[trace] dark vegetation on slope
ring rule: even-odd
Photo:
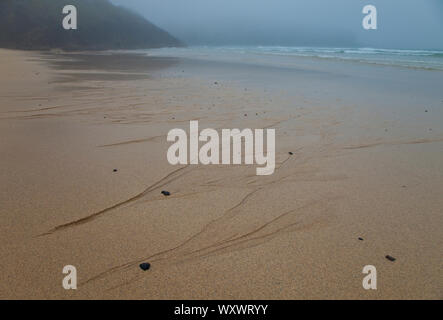
[[[68,50],[93,50],[149,48],[183,46],[181,42],[165,31],[157,27],[141,16],[127,9],[112,4],[107,0],[0,0],[0,47],[6,48],[32,50],[42,50],[58,48]],[[66,30],[62,28],[63,15],[62,10],[65,5],[75,5],[78,12],[78,30]]]

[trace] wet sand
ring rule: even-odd
[[[441,266],[443,193],[443,95],[434,88],[443,77],[440,72],[364,66],[310,65],[301,60],[299,69],[289,70],[283,68],[150,57],[137,55],[49,54],[0,50],[0,177],[2,184],[0,195],[0,298],[5,299],[434,299],[443,298]],[[255,176],[256,166],[171,166],[166,159],[168,131],[174,128],[189,128],[189,120],[199,120],[200,128],[276,128],[276,172],[271,176]],[[378,290],[364,291],[362,270],[365,265],[375,265],[378,273]],[[62,286],[64,265],[77,266],[79,289],[67,291]],[[141,262],[151,262],[151,270],[144,272],[138,267]],[[171,197],[162,196],[161,190],[171,191]],[[394,262],[387,260],[386,255],[396,257]]]

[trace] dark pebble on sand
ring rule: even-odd
[[[389,255],[388,254],[385,258],[392,262],[396,261],[396,258],[393,257]]]
[[[289,152],[289,155],[293,155],[294,153],[293,152]]]
[[[358,240],[363,241],[364,239],[360,237],[359,236]]]
[[[165,196],[170,196],[170,192],[166,191],[165,191],[160,192]]]
[[[150,269],[150,264],[148,263],[142,263],[141,262],[140,267],[143,271],[146,271]]]
[[[218,82],[214,82],[215,85],[218,85]]]
[[[428,111],[429,110],[425,110],[426,114]]]
[[[115,169],[114,168],[113,172],[117,172],[119,170]]]

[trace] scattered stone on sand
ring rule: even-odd
[[[294,153],[293,152],[289,152],[289,155],[293,155]]]
[[[148,263],[142,263],[139,265],[142,270],[145,271],[149,270],[151,265]]]
[[[358,240],[362,241],[365,240],[361,237],[359,237]]]
[[[161,194],[163,194],[165,196],[170,196],[170,192],[166,191],[162,191]]]
[[[117,172],[119,170],[117,169],[113,169],[113,172]]]
[[[387,256],[385,258],[392,262],[396,261],[396,258],[393,257],[389,255],[385,255]]]

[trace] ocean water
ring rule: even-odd
[[[443,117],[443,51],[429,50],[396,50],[365,48],[324,48],[302,47],[190,47],[186,48],[165,48],[140,51],[148,56],[181,58],[175,68],[163,71],[172,76],[196,78],[211,84],[215,81],[236,85],[240,88],[248,88],[255,89],[259,92],[281,92],[290,96],[289,100],[294,101],[294,105],[309,108],[313,106],[328,106],[333,109],[343,107],[355,111],[356,123],[362,123],[360,117],[372,117],[388,123],[397,123],[399,118],[406,129],[397,129],[398,140],[410,135],[420,135],[442,134],[441,125]],[[383,127],[380,132],[385,132]]]
[[[276,46],[237,47],[199,47],[177,48],[167,48],[144,50],[148,55],[156,56],[175,57],[230,62],[238,62],[256,64],[277,64],[281,66],[290,66],[292,62],[299,58],[304,58],[318,60],[338,60],[347,62],[367,64],[440,71],[443,71],[443,51],[433,50],[401,50],[366,48],[291,47]]]

